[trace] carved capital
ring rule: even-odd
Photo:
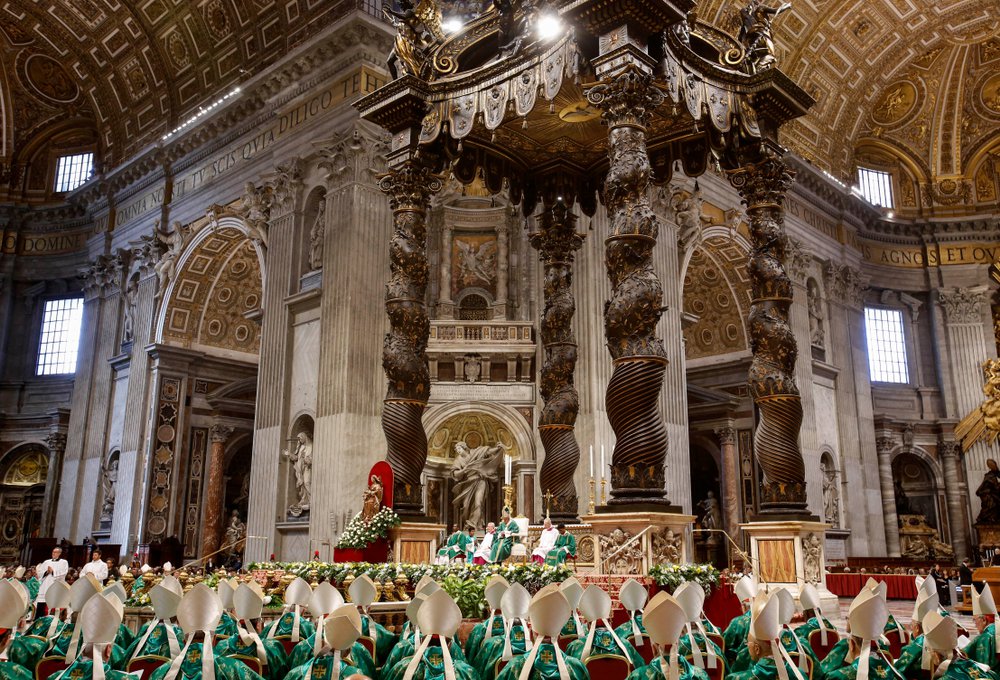
[[[61,456],[65,451],[67,440],[67,436],[64,432],[53,431],[48,434],[45,439],[46,445],[54,455]]]
[[[620,71],[604,79],[598,84],[587,90],[585,94],[588,102],[601,109],[603,118],[611,128],[628,125],[645,128],[653,111],[664,102],[664,93],[653,84],[653,76],[631,64]]]
[[[977,324],[982,322],[984,308],[988,303],[988,297],[986,287],[964,288],[938,289],[938,300],[945,312],[946,320],[949,324]]]
[[[286,212],[293,209],[295,200],[302,185],[303,164],[302,159],[295,157],[277,165],[273,174],[267,181],[270,188],[272,197],[272,209],[279,209]]]
[[[766,153],[763,160],[729,172],[730,181],[740,194],[748,209],[773,207],[780,208],[795,176],[794,171],[789,168],[781,156],[775,153]]]
[[[885,434],[876,437],[876,451],[879,456],[887,455],[897,446],[897,442],[895,438]]]
[[[212,425],[209,430],[210,439],[212,443],[223,444],[228,441],[234,431],[233,427],[220,424],[217,423]]]
[[[728,426],[726,427],[719,428],[714,431],[721,445],[725,446],[728,445],[736,445],[738,431],[734,427]]]
[[[318,166],[325,171],[328,188],[332,188],[337,182],[369,182],[385,171],[386,165],[386,156],[391,147],[391,138],[385,134],[370,134],[358,125],[351,129],[330,139],[315,144],[320,157]]]
[[[848,265],[839,266],[832,262],[828,262],[824,268],[824,275],[829,299],[859,309],[863,306],[865,295],[868,289],[869,277],[857,269]]]
[[[799,283],[803,283],[807,279],[810,266],[812,262],[812,256],[803,246],[802,242],[790,237],[787,240],[785,259],[785,265],[786,271],[791,279]]]
[[[79,275],[83,282],[84,296],[89,299],[102,296],[119,286],[123,264],[120,257],[113,255],[99,255],[81,270]]]
[[[938,453],[943,458],[947,458],[958,459],[962,451],[962,447],[960,443],[956,441],[946,439],[943,435],[939,435],[938,440]]]
[[[392,211],[413,211],[424,213],[428,207],[431,195],[439,191],[443,184],[443,177],[432,172],[428,167],[420,165],[410,160],[401,166],[378,177],[378,185],[380,190],[388,195]]]

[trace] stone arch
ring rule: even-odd
[[[912,510],[911,514],[925,514],[928,525],[945,535],[944,526],[947,522],[943,506],[944,480],[939,466],[932,456],[918,447],[901,447],[892,454],[892,473],[896,495],[897,509],[903,505],[901,489],[905,492],[906,502],[910,504]]]
[[[156,342],[206,350],[211,353],[255,355],[259,352],[260,332],[259,324],[252,318],[260,308],[264,283],[264,262],[263,251],[241,219],[227,214],[197,233],[187,245],[178,260],[177,273],[168,284],[159,313],[156,336]]]
[[[684,329],[686,355],[688,359],[745,351],[748,347],[746,327],[746,313],[749,303],[749,280],[747,269],[748,250],[736,239],[731,238],[727,232],[712,231],[692,253],[683,282],[683,307],[685,312],[697,316],[698,320]]]
[[[820,452],[820,465],[822,477],[823,520],[838,528],[841,526],[843,516],[840,489],[840,483],[841,475],[836,454],[829,445],[822,445]]]
[[[453,417],[461,414],[478,412],[491,417],[500,422],[511,435],[522,460],[535,460],[534,436],[531,429],[525,418],[512,407],[502,404],[478,401],[470,402],[458,402],[436,405],[429,409],[424,419],[425,430],[429,435],[429,447],[434,436],[447,421]]]
[[[23,442],[9,449],[0,460],[0,563],[16,563],[25,558],[21,549],[28,535],[42,528],[44,505],[44,489],[48,474],[49,449],[43,444],[38,442]]]

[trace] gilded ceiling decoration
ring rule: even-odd
[[[482,446],[502,446],[511,457],[517,459],[521,457],[521,453],[514,437],[506,425],[496,418],[486,413],[474,411],[454,415],[441,424],[429,437],[428,448],[428,456],[444,460],[454,459],[457,455],[454,449],[455,443],[462,442],[472,449]]]
[[[1000,119],[1000,39],[1000,20],[996,0],[874,0],[849,4],[824,0],[800,0],[775,23],[775,37],[783,70],[818,100],[807,116],[787,125],[784,141],[797,152],[837,176],[851,180],[855,146],[865,138],[885,141],[894,148],[894,153],[926,173],[919,181],[935,180],[925,191],[930,199],[960,199],[962,177],[970,178],[980,165],[976,155],[997,142]],[[702,18],[735,32],[737,4],[720,0],[705,0],[699,5]],[[911,189],[915,203],[920,188]]]
[[[696,316],[698,320],[684,327],[685,353],[688,359],[727,354],[747,350],[748,346],[744,324],[751,297],[747,266],[748,253],[734,241],[720,236],[708,238],[695,251],[686,271],[683,292],[683,312]]]
[[[112,167],[174,127],[201,104],[211,102],[343,14],[337,3],[221,0],[29,0],[11,0],[0,7],[0,57],[11,91],[4,101],[13,102],[14,111],[3,111],[7,143],[4,156],[32,137],[41,124],[76,117],[92,120],[98,128],[106,166]]]

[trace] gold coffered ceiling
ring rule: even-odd
[[[968,166],[985,148],[997,144],[1000,121],[1000,60],[1000,6],[996,0],[872,0],[845,2],[833,0],[794,0],[792,9],[776,21],[776,42],[779,47],[781,68],[818,100],[807,116],[792,122],[785,132],[785,142],[805,157],[839,177],[849,180],[856,146],[865,139],[882,140],[923,175],[917,181],[959,181],[963,173],[970,178],[975,169]],[[729,0],[706,0],[700,4],[702,18],[732,31],[740,3]]]
[[[0,62],[3,66],[3,118],[2,155],[8,158],[44,130],[63,121],[91,122],[97,131],[106,166],[117,164],[177,125],[200,105],[211,102],[346,11],[341,3],[312,0],[157,0],[120,2],[116,0],[9,0],[0,4]]]

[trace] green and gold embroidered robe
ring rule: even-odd
[[[262,676],[267,680],[282,680],[289,669],[288,658],[280,641],[261,638],[264,649],[267,664],[262,670]],[[214,647],[215,654],[228,657],[242,656],[257,657],[257,650],[256,645],[252,639],[246,646],[238,634],[218,642]]]
[[[214,669],[216,680],[264,680],[241,661],[226,657],[214,655]],[[203,643],[195,642],[190,645],[181,664],[176,680],[201,680],[202,674],[202,665]],[[160,667],[150,676],[150,680],[163,680],[170,668],[170,664],[165,664]],[[135,680],[131,677],[126,680]]]
[[[559,671],[555,655],[557,651],[551,642],[544,642],[539,645],[539,649],[534,661],[529,680],[559,680]],[[505,667],[496,680],[518,680],[522,669],[530,654],[524,654],[513,658]],[[571,680],[591,680],[589,673],[585,665],[576,658],[565,654],[564,659]]]

